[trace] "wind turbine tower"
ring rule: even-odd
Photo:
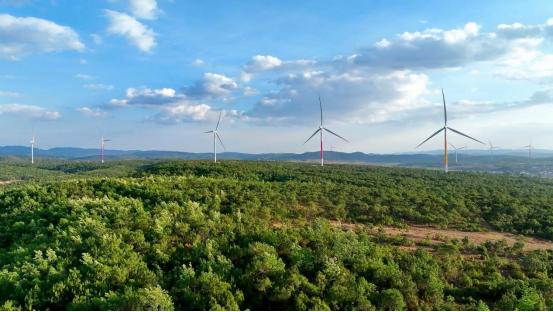
[[[529,145],[523,147],[523,148],[528,149],[528,158],[531,159],[532,157],[532,152],[533,146],[531,142],[530,141]]]
[[[320,112],[320,127],[303,143],[305,144],[318,133],[320,134],[320,162],[321,166],[324,166],[324,158],[323,137],[323,132],[325,131],[345,141],[345,142],[349,142],[348,140],[332,131],[327,128],[323,125],[323,115],[322,102],[320,97],[319,96]]]
[[[212,130],[204,132],[205,133],[212,133],[213,135],[213,149],[214,161],[216,164],[217,160],[217,139],[225,151],[226,149],[219,134],[218,129],[221,119],[221,114],[220,112],[217,124],[214,130]]]
[[[455,162],[457,165],[458,161],[458,151],[466,148],[466,146],[458,147],[457,147],[451,143],[448,144],[454,149],[455,155]]]
[[[34,150],[36,143],[35,135],[34,137],[33,135],[31,142],[30,140],[31,148],[31,163],[34,164]]]
[[[455,133],[463,136],[480,143],[484,144],[483,142],[463,133],[448,126],[447,113],[445,98],[444,92],[442,88],[443,107],[444,113],[444,126],[438,130],[425,140],[416,147],[416,149],[438,134],[443,131],[444,133],[444,170],[447,174],[448,170],[448,149],[447,134],[448,130],[449,130]]]
[[[490,139],[489,141],[489,145],[490,157],[493,162],[494,158],[494,152],[492,151],[499,149],[500,147],[496,146],[495,147],[491,141]]]
[[[104,163],[104,155],[105,143],[111,141],[111,139],[106,139],[102,134],[101,141],[101,163]]]

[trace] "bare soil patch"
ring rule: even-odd
[[[5,181],[0,181],[0,185],[5,185],[21,181],[22,180],[9,180]]]
[[[400,228],[388,226],[381,226],[385,234],[393,236],[404,236],[418,243],[429,240],[431,243],[435,244],[443,242],[444,238],[449,240],[456,239],[460,241],[466,237],[472,242],[476,244],[481,244],[487,241],[496,241],[505,240],[510,247],[519,240],[524,243],[523,251],[542,250],[553,250],[553,242],[548,240],[502,232],[491,231],[481,232],[471,232],[448,229],[440,229],[429,226],[417,225],[411,225],[404,228]],[[345,223],[337,221],[332,221],[333,224],[340,227],[345,230],[353,230],[364,226],[360,224],[350,223]],[[375,234],[378,233],[378,227],[373,227],[368,230]]]

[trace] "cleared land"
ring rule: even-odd
[[[524,243],[523,251],[544,250],[553,250],[553,242],[537,238],[524,236],[501,232],[494,231],[476,232],[472,232],[447,229],[440,229],[428,226],[417,226],[411,225],[404,228],[400,228],[388,226],[380,226],[386,235],[395,236],[403,236],[412,240],[416,243],[430,242],[432,244],[439,244],[446,240],[451,240],[456,239],[460,241],[466,237],[472,242],[476,244],[481,244],[490,241],[494,242],[498,241],[505,240],[510,247],[519,241]],[[347,223],[336,221],[331,223],[345,230],[349,230],[358,229],[364,225],[352,223]],[[374,227],[367,230],[377,235],[379,227]]]

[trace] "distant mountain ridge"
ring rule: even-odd
[[[356,152],[351,153],[331,151],[325,151],[325,160],[337,162],[360,163],[376,163],[401,164],[434,163],[442,157],[443,151],[435,150],[433,151],[422,151],[418,153],[406,153],[380,154]],[[110,149],[104,151],[107,159],[144,159],[167,158],[192,159],[212,159],[212,153],[198,153],[174,151],[152,150],[118,150]],[[219,159],[236,160],[294,161],[311,161],[319,159],[319,151],[300,153],[262,153],[258,154],[234,152],[225,152],[217,154]],[[99,157],[101,149],[68,147],[58,147],[47,149],[35,149],[35,157],[42,157],[78,160],[93,160]],[[30,146],[0,146],[0,156],[30,157]],[[503,156],[516,157],[527,157],[528,152],[524,150],[495,150],[493,154],[497,157]],[[464,150],[458,154],[466,158],[468,157],[481,158],[489,156],[489,151],[483,150]],[[534,157],[553,157],[553,151],[537,149],[532,151]],[[450,154],[455,153],[450,150]]]

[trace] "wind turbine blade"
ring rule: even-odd
[[[215,134],[219,142],[225,151],[226,151],[226,148],[221,139],[218,133]]]
[[[446,127],[450,130],[458,134],[466,137],[480,143],[485,145],[485,143],[468,135],[461,132],[452,128],[448,127]]]
[[[457,149],[456,146],[451,143],[448,144],[452,147],[452,148]]]
[[[323,123],[323,118],[322,103],[320,96],[319,95],[320,111],[320,124],[322,127]]]
[[[345,141],[346,142],[350,143],[349,142],[349,141],[343,137],[330,130],[326,128],[322,128],[326,131]]]
[[[206,131],[203,133],[212,133],[215,131],[211,130],[210,131]]]
[[[464,146],[459,148],[457,149],[459,150],[467,148],[467,146]]]
[[[417,146],[416,148],[420,147],[422,145],[432,138],[445,129],[445,127],[443,127],[438,130],[433,134]]]
[[[215,130],[218,130],[219,125],[221,120],[221,116],[222,112],[220,112],[217,124]]]
[[[446,108],[445,95],[442,87],[443,106],[444,108],[444,118],[445,124],[447,127],[447,112]]]
[[[317,129],[303,144],[305,144],[312,138],[320,131],[321,131],[321,128]]]

